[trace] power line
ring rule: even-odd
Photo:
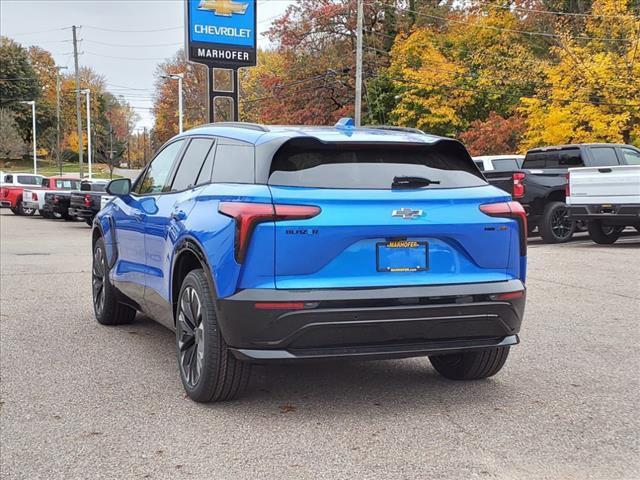
[[[93,52],[89,51],[85,51],[86,54],[95,56],[99,57],[123,60],[147,61],[166,61],[168,57],[126,57],[106,55]]]
[[[112,47],[138,47],[142,48],[157,47],[165,47],[169,46],[176,47],[184,45],[184,42],[176,43],[166,43],[158,44],[160,43],[148,44],[116,44],[85,39],[84,41],[88,43]]]
[[[165,28],[144,30],[130,30],[112,29],[90,25],[86,25],[83,27],[87,28],[102,31],[120,33],[147,33],[162,32],[178,30],[182,30],[184,27],[182,26]]]
[[[20,36],[34,35],[37,34],[48,33],[57,31],[61,31],[70,29],[72,27],[60,27],[62,28],[57,28],[38,31],[26,32],[18,33],[10,35],[13,37]]]
[[[396,6],[392,8],[420,16],[452,23],[464,25],[475,28],[480,28],[532,36],[539,36],[549,38],[569,38],[577,40],[594,40],[609,41],[625,43],[633,43],[639,41],[622,38],[588,37],[589,36],[570,36],[564,37],[561,35],[543,32],[513,29],[501,27],[497,27],[492,25],[483,25],[476,22],[474,23],[426,13],[417,11],[402,7]],[[377,0],[372,0],[368,5],[376,4],[385,6]]]
[[[519,7],[515,5],[506,6],[485,2],[481,2],[484,6],[512,11],[512,10],[533,13],[547,14],[551,15],[590,18],[601,18],[624,19],[630,18],[635,19],[640,19],[640,17],[632,14],[626,15],[615,15],[599,14],[587,13],[567,12],[563,12],[539,9],[532,9],[523,7]]]

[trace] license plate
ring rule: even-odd
[[[402,240],[386,242],[377,244],[377,270],[381,272],[415,272],[428,270],[428,242],[422,242]]]

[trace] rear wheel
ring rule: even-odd
[[[468,352],[456,354],[450,354],[430,356],[429,359],[434,368],[443,376],[449,379],[456,380],[474,380],[486,378],[494,375],[500,371],[507,359],[510,347],[499,347],[495,348],[474,352]]]
[[[49,219],[53,218],[52,217],[51,213],[48,212],[43,210],[39,210],[40,215],[44,218]]]
[[[22,215],[19,212],[18,208],[16,207],[11,207],[10,209],[13,214],[16,215]]]
[[[24,208],[24,206],[20,202],[17,207],[18,211],[18,215],[23,215],[26,217],[31,217],[36,213],[36,209],[34,208]]]
[[[199,402],[222,401],[233,399],[245,389],[248,383],[251,365],[240,361],[233,356],[222,336],[218,325],[213,295],[203,269],[197,269],[190,272],[184,279],[178,298],[176,326],[176,343],[180,375],[185,391],[192,400]]]
[[[96,320],[103,325],[114,325],[130,323],[134,320],[136,314],[136,310],[117,301],[117,296],[115,291],[109,280],[106,253],[103,239],[99,237],[94,247],[92,273],[92,287],[94,310]]]
[[[563,243],[568,241],[572,238],[575,228],[575,222],[570,219],[568,206],[563,202],[551,202],[545,207],[543,215],[538,224],[538,228],[541,236],[546,243]]]
[[[616,242],[624,229],[624,227],[618,226],[605,225],[602,221],[593,221],[588,223],[588,229],[590,237],[595,243],[602,244],[612,244]]]

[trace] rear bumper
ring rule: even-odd
[[[218,315],[222,334],[236,356],[241,359],[259,361],[355,357],[353,358],[396,358],[456,352],[517,344],[525,305],[524,286],[519,280],[492,283],[440,286],[356,289],[284,290],[260,289],[244,290],[230,297],[218,301]],[[304,304],[304,308],[294,310],[283,308],[257,309],[255,303],[284,302]],[[498,299],[495,295],[520,291],[524,294],[518,298]]]
[[[0,208],[13,208],[13,206],[14,206],[12,202],[8,200],[1,200],[0,203]]]
[[[92,210],[87,208],[70,206],[68,210],[69,215],[75,217],[86,219],[93,217],[96,214]]]
[[[573,205],[569,206],[571,219],[585,221],[602,220],[609,224],[616,225],[632,225],[640,222],[640,204],[622,204],[618,205],[612,204],[595,204],[593,205]]]
[[[24,201],[22,202],[23,208],[25,208],[39,210],[40,207],[38,203],[36,202],[32,202]]]

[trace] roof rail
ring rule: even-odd
[[[240,122],[230,121],[228,122],[217,122],[208,124],[208,126],[220,126],[242,128],[264,132],[268,132],[269,130],[267,127],[261,124],[245,122]]]
[[[419,129],[410,127],[406,127],[389,125],[365,125],[366,128],[396,131],[400,131],[412,133],[416,133],[426,135],[426,133]]]

